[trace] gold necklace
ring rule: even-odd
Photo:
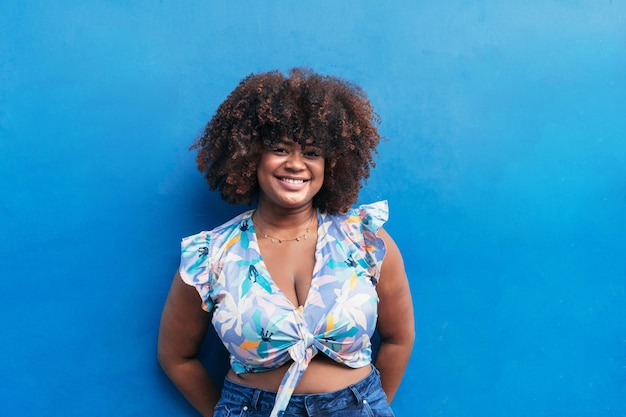
[[[315,212],[314,212],[310,219],[306,229],[304,233],[300,235],[293,238],[286,239],[275,236],[267,233],[262,230],[255,221],[254,226],[259,233],[265,238],[270,238],[272,243],[277,243],[275,242],[281,243],[291,241],[295,241],[306,240],[310,231],[311,226],[314,218],[315,218]],[[256,217],[257,212],[255,211],[252,216],[254,222],[255,215]]]

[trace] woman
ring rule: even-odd
[[[387,219],[386,201],[354,208],[362,180],[367,179],[379,139],[376,114],[362,89],[337,77],[321,76],[305,69],[293,69],[286,77],[278,71],[247,76],[220,106],[194,147],[198,149],[197,166],[206,175],[210,188],[220,190],[223,199],[232,204],[257,204],[255,208],[214,229],[183,239],[181,261],[163,311],[158,342],[158,358],[163,369],[188,400],[204,416],[362,416],[393,416],[389,405],[399,385],[408,362],[414,338],[413,307],[400,250],[382,226]],[[231,365],[220,394],[197,357],[205,332],[211,320],[231,356]],[[376,329],[381,337],[374,365],[370,337]]]

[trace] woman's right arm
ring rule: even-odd
[[[174,277],[163,311],[160,324],[158,343],[158,361],[165,372],[189,402],[205,417],[212,416],[215,405],[219,397],[219,393],[206,370],[197,357],[212,315],[202,310],[200,298],[195,288],[184,283],[177,271]]]

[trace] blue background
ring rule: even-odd
[[[4,0],[0,10],[0,414],[16,416],[194,416],[193,412],[157,367],[155,347],[160,312],[177,262],[180,238],[218,224],[245,208],[228,206],[208,190],[187,149],[216,108],[242,77],[252,72],[301,66],[354,80],[367,91],[383,121],[379,163],[359,200],[390,199],[391,219],[387,227],[403,249],[415,303],[417,339],[409,369],[394,404],[398,416],[468,417],[479,416],[626,416],[626,242],[626,5],[624,1],[355,1],[28,1]]]

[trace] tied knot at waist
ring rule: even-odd
[[[276,417],[280,415],[280,412],[286,410],[290,398],[302,376],[310,363],[314,355],[319,351],[318,346],[323,347],[310,331],[306,330],[305,326],[299,325],[300,340],[288,348],[288,352],[293,362],[285,374],[278,390],[275,404],[270,417]]]
[[[320,342],[316,340],[315,336],[309,331],[300,327],[300,335],[301,339],[291,346],[289,347],[288,352],[294,362],[304,365],[308,365],[308,363],[318,351],[318,345],[322,346]]]

